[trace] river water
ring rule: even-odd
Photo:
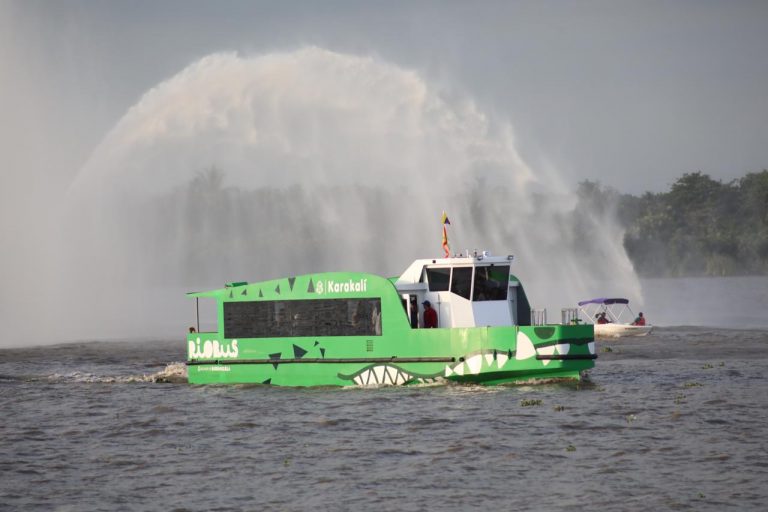
[[[189,386],[183,376],[184,340],[97,342],[0,350],[0,509],[19,510],[436,510],[765,510],[768,502],[768,386],[766,377],[768,330],[680,327],[660,329],[647,338],[598,342],[599,358],[586,383],[486,388],[455,385],[407,388],[355,389],[293,389],[262,386]]]

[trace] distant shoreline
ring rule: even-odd
[[[638,275],[645,277],[705,277],[768,276],[768,170],[762,170],[725,183],[700,172],[685,173],[671,185],[669,191],[657,193],[645,192],[641,195],[623,194],[596,182],[586,181],[579,183],[577,192],[580,206],[588,211],[599,211],[611,213],[625,231],[623,245]]]

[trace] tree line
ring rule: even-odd
[[[653,193],[647,192],[638,197],[630,194],[622,194],[597,182],[587,181],[579,183],[577,192],[579,203],[600,210],[613,209],[616,217],[625,230],[624,247],[638,274],[649,277],[761,275],[768,274],[768,169],[725,183],[700,172],[686,173],[675,181],[667,192]]]

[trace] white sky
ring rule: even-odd
[[[420,73],[449,92],[474,98],[485,113],[511,120],[518,136],[520,150],[532,165],[554,165],[569,182],[593,179],[627,192],[663,191],[682,173],[700,170],[725,181],[768,167],[768,1],[650,1],[350,2],[241,2],[141,1],[121,2],[0,0],[0,170],[5,190],[54,192],[66,184],[113,125],[144,92],[206,54],[233,49],[245,55],[312,44],[343,52],[371,54]]]
[[[57,196],[63,193],[99,143],[144,93],[206,55],[234,50],[244,57],[314,45],[337,52],[372,56],[418,73],[449,98],[473,98],[480,111],[514,126],[520,152],[534,171],[554,168],[572,186],[585,179],[596,180],[625,192],[664,191],[685,172],[701,171],[725,182],[768,167],[768,0],[564,1],[547,0],[482,2],[384,1],[192,1],[0,0],[0,297],[0,323],[22,332],[42,318],[36,313],[43,307],[67,306],[51,281],[68,270],[55,266],[60,228]],[[23,344],[16,334],[6,334],[0,344]]]

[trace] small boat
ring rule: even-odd
[[[645,336],[651,333],[653,329],[653,325],[637,325],[633,322],[627,322],[627,318],[636,318],[629,305],[628,299],[622,298],[597,298],[589,300],[578,302],[579,308],[589,323],[594,324],[595,338],[613,338],[633,336]],[[605,318],[605,323],[598,321],[601,317]]]
[[[308,274],[255,283],[235,282],[217,290],[187,294],[193,298],[215,300],[218,325],[213,332],[200,332],[192,326],[187,337],[188,381],[193,384],[219,383],[226,384],[253,383],[286,386],[356,386],[401,385],[450,381],[490,385],[541,380],[580,379],[584,371],[593,367],[596,357],[593,325],[532,325],[532,311],[520,279],[510,272],[513,256],[493,257],[486,252],[473,256],[415,260],[399,277],[386,278],[366,273],[339,272]]]

